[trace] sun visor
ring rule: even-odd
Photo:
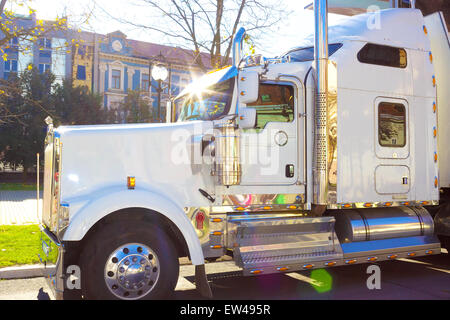
[[[328,12],[331,13],[343,15],[351,16],[363,13],[366,13],[368,8],[372,6],[376,6],[380,9],[385,9],[392,8],[392,4],[390,0],[328,0]],[[313,10],[313,3],[311,3],[304,8]]]

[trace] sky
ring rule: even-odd
[[[153,17],[145,16],[149,13],[127,5],[128,0],[31,0],[31,7],[36,10],[37,18],[42,19],[50,20],[65,13],[69,16],[69,24],[74,25],[77,29],[84,20],[89,16],[88,24],[84,23],[81,26],[81,30],[92,31],[103,34],[119,30],[125,33],[129,39],[133,39],[162,44],[168,44],[166,39],[156,32],[147,31],[121,23],[109,17],[105,11],[112,15],[120,17],[125,15],[135,21],[140,21],[144,22]],[[312,0],[273,0],[283,3],[291,13],[278,24],[271,32],[267,32],[258,42],[256,49],[256,53],[260,53],[268,57],[276,56],[300,44],[302,39],[307,35],[313,32],[314,28],[313,10],[304,10],[304,7],[312,2]],[[329,19],[329,24],[337,23],[342,17],[331,13]],[[26,8],[15,7],[15,12],[29,13]]]

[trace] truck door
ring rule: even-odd
[[[242,174],[241,185],[291,185],[297,183],[299,166],[298,147],[298,121],[295,115],[298,114],[298,88],[290,82],[272,82],[268,81],[260,83],[257,102],[248,103],[246,107],[255,108],[257,114],[256,127],[252,129],[245,129],[241,131],[241,160]]]

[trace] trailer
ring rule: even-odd
[[[450,231],[450,209],[445,196],[450,185],[450,155],[445,140],[449,133],[449,40],[442,14],[438,13],[425,17],[415,8],[396,8],[377,11],[378,28],[368,24],[374,13],[355,15],[328,29],[326,1],[316,0],[314,9],[316,21],[315,34],[303,40],[305,44],[272,59],[256,56],[242,56],[245,29],[240,29],[233,41],[233,65],[210,73],[189,85],[171,104],[167,114],[167,123],[53,127],[49,118],[45,150],[44,196],[42,220],[41,259],[46,266],[56,263],[56,268],[46,268],[46,275],[58,298],[117,299],[159,299],[174,290],[179,274],[179,257],[188,257],[196,269],[195,283],[202,296],[211,297],[204,261],[229,255],[244,276],[254,276],[374,262],[441,253],[441,243],[448,246]],[[78,267],[81,287],[73,286],[70,273]]]

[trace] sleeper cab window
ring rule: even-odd
[[[358,60],[362,63],[384,66],[400,68],[406,68],[407,64],[407,54],[405,49],[387,46],[368,43],[359,51],[357,56]]]
[[[258,101],[248,104],[247,107],[251,107],[256,109],[257,117],[257,123],[255,129],[260,130],[264,128],[268,122],[292,122],[294,118],[294,91],[292,86],[275,84],[263,84],[260,83]]]
[[[406,145],[406,109],[403,104],[387,102],[381,102],[378,106],[378,138],[379,144],[383,147],[390,147],[401,148]]]

